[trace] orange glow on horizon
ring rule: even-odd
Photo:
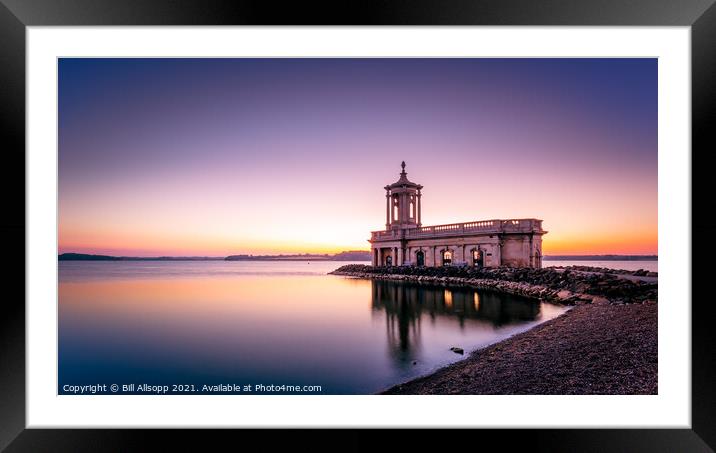
[[[365,222],[346,228],[341,224],[333,227],[317,227],[312,231],[310,220],[306,225],[250,225],[242,231],[244,239],[232,233],[231,229],[208,231],[202,234],[200,224],[188,231],[179,228],[163,230],[152,225],[115,225],[94,223],[98,228],[80,228],[73,225],[60,224],[59,254],[68,252],[125,256],[199,256],[220,257],[237,254],[269,255],[280,254],[332,254],[352,250],[369,250],[368,238],[371,230],[382,229],[374,226],[376,222]],[[656,228],[623,226],[608,219],[594,225],[588,222],[576,223],[566,214],[555,211],[546,216],[543,225],[548,232],[543,238],[543,255],[623,254],[628,255],[652,255],[658,253],[658,236]],[[452,218],[430,224],[453,223]],[[563,223],[562,228],[553,228],[554,223]],[[626,220],[641,220],[636,217]]]
[[[169,238],[160,239],[155,237],[144,238],[138,237],[134,240],[118,241],[109,237],[98,236],[92,241],[82,241],[76,237],[74,241],[60,244],[59,253],[68,252],[125,256],[199,256],[220,257],[237,254],[269,255],[288,254],[333,254],[345,251],[361,250],[369,251],[368,241],[337,244],[330,243],[273,241],[268,240],[249,242],[230,241]],[[610,254],[633,255],[656,255],[658,251],[658,236],[656,232],[645,231],[614,234],[593,232],[583,236],[575,235],[560,235],[550,232],[543,237],[543,255],[603,255]],[[115,244],[110,247],[104,245],[109,243]]]
[[[656,255],[658,251],[657,233],[646,232],[642,234],[634,233],[618,235],[605,235],[594,237],[565,237],[545,235],[543,239],[543,255],[606,255],[610,254],[623,255]]]

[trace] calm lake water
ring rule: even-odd
[[[325,275],[346,262],[98,262],[64,261],[59,264],[59,393],[69,393],[73,386],[107,383],[107,394],[111,384],[123,385],[136,384],[161,385],[184,385],[200,394],[204,385],[230,384],[253,385],[252,393],[275,393],[255,390],[256,385],[320,386],[323,394],[371,394],[463,358],[449,349],[454,346],[469,351],[501,340],[561,314],[565,308],[519,297],[468,289],[447,290],[440,287],[376,281]]]
[[[581,266],[600,267],[614,269],[620,269],[634,271],[641,269],[652,272],[658,272],[658,261],[637,261],[633,260],[613,261],[594,261],[588,260],[577,261],[555,260],[542,260],[543,267],[570,266]]]

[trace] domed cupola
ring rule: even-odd
[[[400,164],[402,169],[399,179],[395,183],[385,186],[386,194],[386,229],[396,229],[415,228],[421,226],[421,190],[423,186],[413,182],[408,179],[405,169],[406,165],[404,161]]]

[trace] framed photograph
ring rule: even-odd
[[[465,2],[363,5],[351,14],[335,12],[319,19],[307,10],[271,10],[251,2],[152,2],[139,6],[118,2],[4,2],[0,7],[3,38],[2,100],[9,170],[6,194],[25,188],[24,202],[8,196],[13,215],[4,223],[10,256],[24,256],[24,266],[9,265],[7,281],[21,293],[7,299],[3,330],[2,445],[10,451],[85,450],[106,442],[123,451],[138,442],[137,428],[162,443],[161,432],[145,428],[332,428],[346,449],[369,445],[369,428],[474,428],[497,441],[511,428],[525,447],[554,451],[647,449],[657,451],[710,451],[716,443],[712,331],[707,298],[696,291],[706,283],[713,227],[697,200],[711,193],[704,177],[714,108],[716,8],[708,1],[669,5],[653,2],[601,5],[581,1],[568,8],[548,2]],[[397,445],[426,444],[425,432]],[[306,440],[305,433],[294,431],[285,441]]]

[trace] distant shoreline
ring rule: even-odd
[[[58,261],[361,261],[370,262],[370,252],[358,252],[350,251],[348,252],[342,252],[332,255],[316,255],[312,254],[292,255],[233,255],[217,257],[211,257],[189,256],[187,257],[179,256],[139,257],[102,255],[71,253],[65,253],[58,255]]]
[[[327,254],[321,255],[315,254],[281,255],[233,255],[217,257],[199,256],[172,256],[142,257],[101,255],[74,253],[65,253],[58,255],[58,261],[367,261],[371,261],[370,252],[364,251],[347,251],[331,255]],[[544,255],[542,261],[658,261],[658,255]]]

